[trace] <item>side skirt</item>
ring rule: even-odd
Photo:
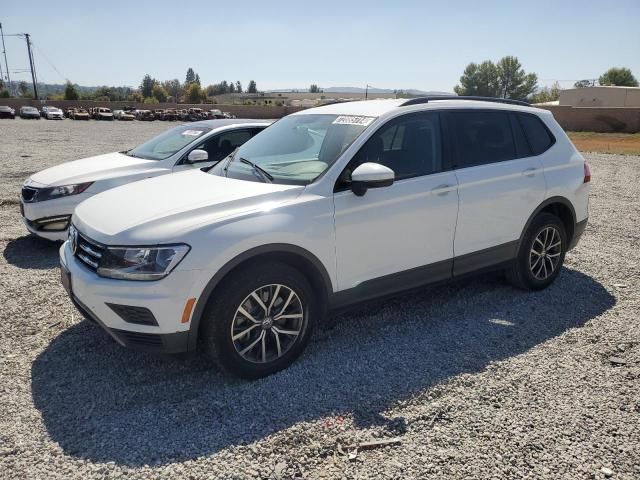
[[[518,240],[494,247],[447,260],[365,281],[356,287],[334,293],[330,299],[329,310],[340,311],[352,306],[372,300],[389,297],[428,285],[444,282],[455,278],[502,268],[508,265],[517,256]]]

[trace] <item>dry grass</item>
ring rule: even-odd
[[[577,148],[582,152],[589,152],[608,153],[630,155],[640,155],[640,133],[633,134],[621,133],[606,133],[584,132],[568,132],[568,135]]]

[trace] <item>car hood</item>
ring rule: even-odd
[[[34,174],[26,181],[24,185],[52,186],[67,185],[94,181],[121,176],[143,170],[156,170],[160,164],[156,161],[132,157],[116,152],[105,154],[65,163],[46,169]]]
[[[79,230],[98,242],[114,245],[137,245],[165,243],[184,241],[184,235],[200,226],[277,206],[295,198],[304,190],[303,186],[262,183],[227,178],[208,174],[199,170],[195,170],[152,178],[115,188],[96,195],[81,203],[75,210],[72,221]]]

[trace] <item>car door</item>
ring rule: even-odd
[[[370,285],[373,294],[383,293],[375,290],[397,290],[450,277],[454,234],[458,204],[455,174],[445,168],[442,152],[442,138],[438,112],[426,112],[395,117],[377,130],[353,158],[338,180],[334,194],[336,249],[338,290],[347,290],[361,285],[363,289]],[[395,181],[391,186],[369,189],[364,196],[356,196],[349,188],[350,172],[363,162],[381,163],[395,171]]]
[[[454,274],[460,274],[512,259],[515,255],[518,241],[527,220],[532,212],[544,199],[546,188],[542,164],[539,158],[532,155],[526,139],[514,114],[506,110],[486,110],[470,109],[447,112],[443,116],[452,146],[454,170],[458,184],[459,208],[454,245]]]
[[[173,172],[195,168],[203,168],[211,166],[223,159],[248,140],[264,128],[252,127],[249,128],[229,130],[218,134],[211,135],[193,146],[176,164],[173,170]],[[188,154],[194,149],[199,149],[207,151],[208,155],[208,159],[201,162],[190,163],[186,161]]]

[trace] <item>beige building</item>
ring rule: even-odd
[[[560,91],[559,106],[587,107],[640,107],[640,87],[597,86],[589,87],[568,89]]]

